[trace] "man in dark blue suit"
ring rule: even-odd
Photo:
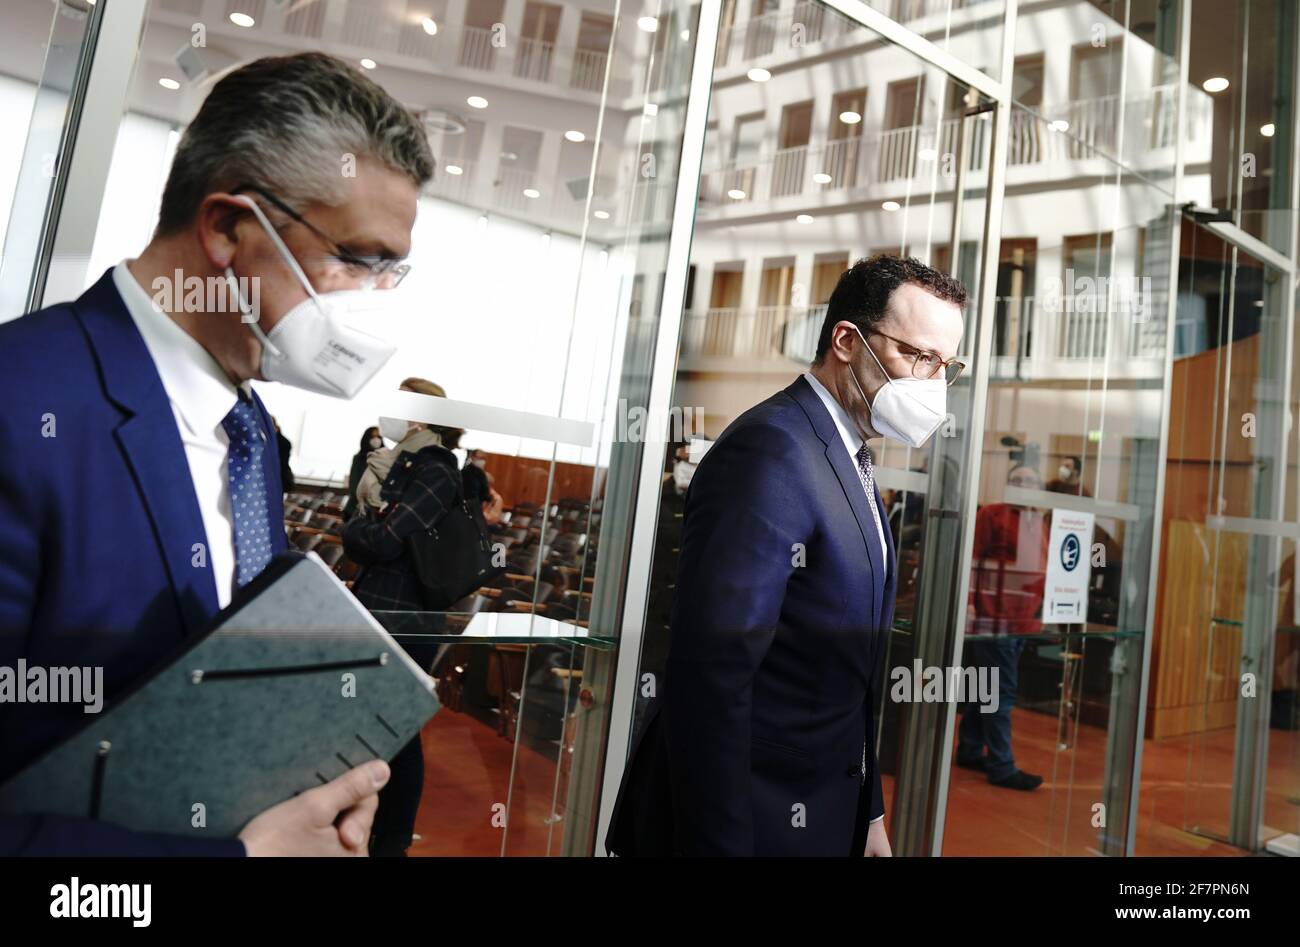
[[[257,60],[218,81],[178,145],[153,239],[138,258],[115,266],[74,302],[51,306],[0,327],[0,666],[102,668],[104,699],[110,704],[196,633],[286,545],[275,428],[248,380],[271,380],[339,396],[351,396],[392,352],[347,322],[348,306],[365,289],[389,289],[403,275],[420,188],[433,174],[425,132],[407,110],[352,67],[319,53]],[[236,838],[204,840],[132,832],[96,821],[27,814],[0,815],[0,854],[364,854],[378,789],[389,778],[386,763],[374,761],[257,815]],[[86,721],[81,705],[0,703],[0,781],[12,774]]]
[[[889,855],[879,765],[872,745],[875,671],[892,621],[895,587],[894,551],[866,440],[883,435],[920,447],[946,419],[946,387],[963,367],[955,357],[962,334],[965,291],[955,280],[913,260],[881,255],[860,261],[842,275],[830,299],[813,366],[790,386],[735,419],[704,457],[687,492],[665,681],[627,768],[606,846],[613,854],[754,855]]]

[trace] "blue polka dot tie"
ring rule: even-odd
[[[271,536],[263,455],[268,445],[257,408],[241,390],[239,399],[221,423],[229,438],[228,471],[236,557],[236,584],[242,587],[258,575],[271,559]]]

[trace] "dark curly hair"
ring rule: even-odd
[[[842,274],[830,298],[818,341],[815,362],[821,363],[830,346],[833,327],[840,321],[850,321],[865,333],[868,327],[882,319],[886,312],[889,300],[896,289],[903,284],[917,285],[939,299],[964,307],[967,300],[967,290],[959,281],[911,257],[904,258],[887,254],[878,254],[868,258],[860,259]]]

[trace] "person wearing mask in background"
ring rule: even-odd
[[[384,444],[378,426],[367,429],[361,437],[359,449],[352,459],[351,465],[348,477],[348,496],[344,509],[344,520],[349,520],[357,512],[358,506],[356,493],[359,482],[366,469],[366,461],[369,454],[373,451],[383,448]]]
[[[435,168],[426,135],[414,115],[359,71],[329,55],[309,53],[256,60],[219,78],[179,142],[162,197],[158,227],[140,256],[113,267],[79,298],[0,324],[0,663],[102,667],[104,696],[110,705],[187,638],[204,632],[215,613],[285,547],[279,461],[270,418],[248,381],[266,380],[351,398],[392,355],[393,346],[352,326],[361,301],[374,310],[403,274],[421,189]],[[0,814],[0,853],[107,855],[365,855],[377,790],[390,775],[383,761],[372,761],[260,813],[233,839],[135,833],[99,820]],[[80,706],[0,704],[0,779],[6,778],[85,723]],[[229,288],[214,310],[195,310],[217,295],[165,291],[178,274]],[[339,346],[357,356],[349,367],[325,358]],[[355,176],[339,175],[339,155],[356,156]]]
[[[359,513],[346,523],[341,535],[345,553],[362,568],[352,585],[352,593],[370,610],[425,611],[423,592],[407,543],[435,527],[457,501],[462,489],[458,458],[441,442],[447,429],[429,424],[381,418],[379,427],[384,437],[397,443],[392,447],[373,451],[366,457],[366,469],[356,488]],[[391,760],[392,778],[380,793],[370,850],[372,856],[404,856],[411,843],[424,780],[424,756],[419,733]],[[428,641],[406,636],[400,643],[423,669],[430,670],[438,648]],[[408,378],[401,383],[400,389],[436,397],[446,397],[443,387],[422,378]]]
[[[1046,489],[1053,492],[1086,496],[1092,495],[1081,482],[1082,470],[1082,460],[1076,456],[1066,456],[1061,460],[1056,472],[1056,476],[1047,483]]]
[[[472,503],[478,503],[487,524],[492,525],[500,522],[504,505],[503,497],[491,487],[490,475],[486,471],[486,453],[477,449],[470,449],[467,454],[466,462],[462,470],[462,478],[466,495]]]
[[[1008,503],[998,503],[981,506],[976,515],[971,596],[975,613],[964,645],[963,662],[970,667],[997,669],[997,708],[991,712],[974,700],[963,705],[956,756],[957,765],[985,773],[991,785],[1025,791],[1037,789],[1043,777],[1019,770],[1013,760],[1011,711],[1016,699],[1019,661],[1028,635],[1041,631],[1041,609],[1045,591],[1050,520],[1044,510]],[[1034,468],[1017,464],[1008,474],[1007,485],[1032,490],[1042,490],[1042,480]]]
[[[885,436],[919,449],[945,421],[947,386],[964,367],[957,357],[967,291],[956,280],[913,259],[881,255],[858,261],[842,275],[829,300],[813,365],[791,385],[732,421],[700,462],[687,491],[665,679],[626,772],[610,827],[608,849],[617,855],[889,855],[880,769],[874,749],[874,672],[893,618],[896,566],[867,439]]]

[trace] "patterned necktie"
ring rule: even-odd
[[[866,493],[878,533],[881,529],[881,522],[878,508],[876,502],[873,461],[871,453],[867,445],[863,443],[856,455],[858,470],[862,484]]]
[[[864,442],[856,455],[858,470],[861,482],[866,493],[878,534],[882,534],[881,522],[876,500],[873,459],[869,447]],[[864,739],[862,753],[860,775],[860,786],[865,787],[867,771],[866,763],[867,749],[867,744]],[[868,714],[868,723],[872,719]]]
[[[256,407],[241,390],[239,399],[221,423],[229,438],[228,472],[236,557],[236,584],[242,587],[258,575],[271,559],[271,537],[266,483],[262,461],[266,446],[266,439]]]

